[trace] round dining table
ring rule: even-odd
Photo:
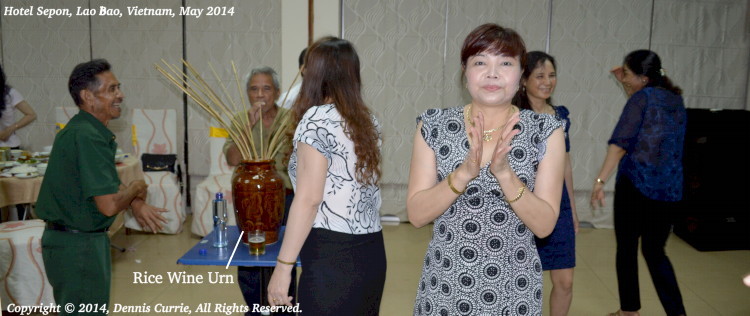
[[[0,177],[0,207],[19,204],[35,203],[37,199],[43,178],[43,175],[38,177],[28,178],[6,177]],[[125,158],[120,162],[116,164],[118,174],[122,183],[126,184],[134,180],[144,178],[141,165],[140,160],[131,155]]]

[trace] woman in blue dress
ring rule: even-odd
[[[622,84],[629,98],[610,139],[606,157],[593,186],[591,201],[592,205],[604,205],[603,185],[617,166],[614,203],[614,223],[617,246],[616,266],[620,304],[620,310],[609,315],[620,316],[637,316],[641,306],[640,301],[637,254],[639,242],[657,293],[667,315],[685,315],[685,309],[672,264],[666,255],[664,248],[671,229],[670,215],[676,203],[682,199],[683,181],[682,158],[687,116],[679,87],[673,85],[662,67],[659,55],[649,50],[636,50],[626,56],[623,65],[612,69],[612,73]]]
[[[556,63],[553,57],[541,51],[528,52],[521,81],[521,87],[514,100],[514,104],[523,109],[531,110],[535,112],[553,115],[564,121],[565,145],[566,149],[564,179],[559,217],[551,235],[545,238],[535,238],[536,243],[543,269],[550,271],[550,277],[553,284],[549,301],[550,305],[550,315],[554,316],[567,315],[572,301],[575,260],[575,236],[578,230],[578,219],[574,200],[572,168],[569,155],[570,147],[569,134],[570,122],[568,109],[564,106],[552,106],[551,101],[551,96],[556,86]]]

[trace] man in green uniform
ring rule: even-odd
[[[136,180],[126,185],[121,184],[116,169],[114,159],[117,146],[114,134],[106,128],[109,121],[121,115],[121,106],[124,96],[120,89],[120,84],[106,60],[96,59],[76,66],[70,76],[68,84],[69,91],[80,110],[56,136],[45,176],[38,197],[36,210],[39,217],[48,222],[42,238],[42,253],[48,279],[53,288],[54,298],[64,314],[79,314],[81,304],[96,314],[104,314],[108,308],[111,276],[110,245],[107,230],[119,212],[131,207],[135,216],[143,226],[157,232],[166,220],[158,213],[166,211],[146,204],[144,200],[147,186],[143,180]],[[75,308],[72,312],[64,307],[71,302]]]

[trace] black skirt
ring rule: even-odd
[[[300,257],[302,264],[302,272],[300,278],[298,292],[298,302],[303,315],[378,315],[384,287],[386,272],[386,259],[382,232],[358,235],[335,232],[327,229],[313,228],[301,249]]]

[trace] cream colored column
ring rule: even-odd
[[[281,88],[282,92],[288,90],[298,70],[298,56],[301,50],[307,46],[307,23],[308,1],[304,0],[281,0],[281,16],[282,22],[281,37],[281,53],[282,59],[281,61],[282,69],[277,69],[281,77]]]
[[[304,0],[282,0],[281,5],[282,31],[281,29],[282,65],[282,69],[278,70],[281,77],[281,85],[282,91],[288,90],[298,71],[298,59],[300,51],[307,46],[308,37],[308,1]],[[329,35],[340,36],[340,0],[314,0],[314,36],[313,41],[319,37]]]

